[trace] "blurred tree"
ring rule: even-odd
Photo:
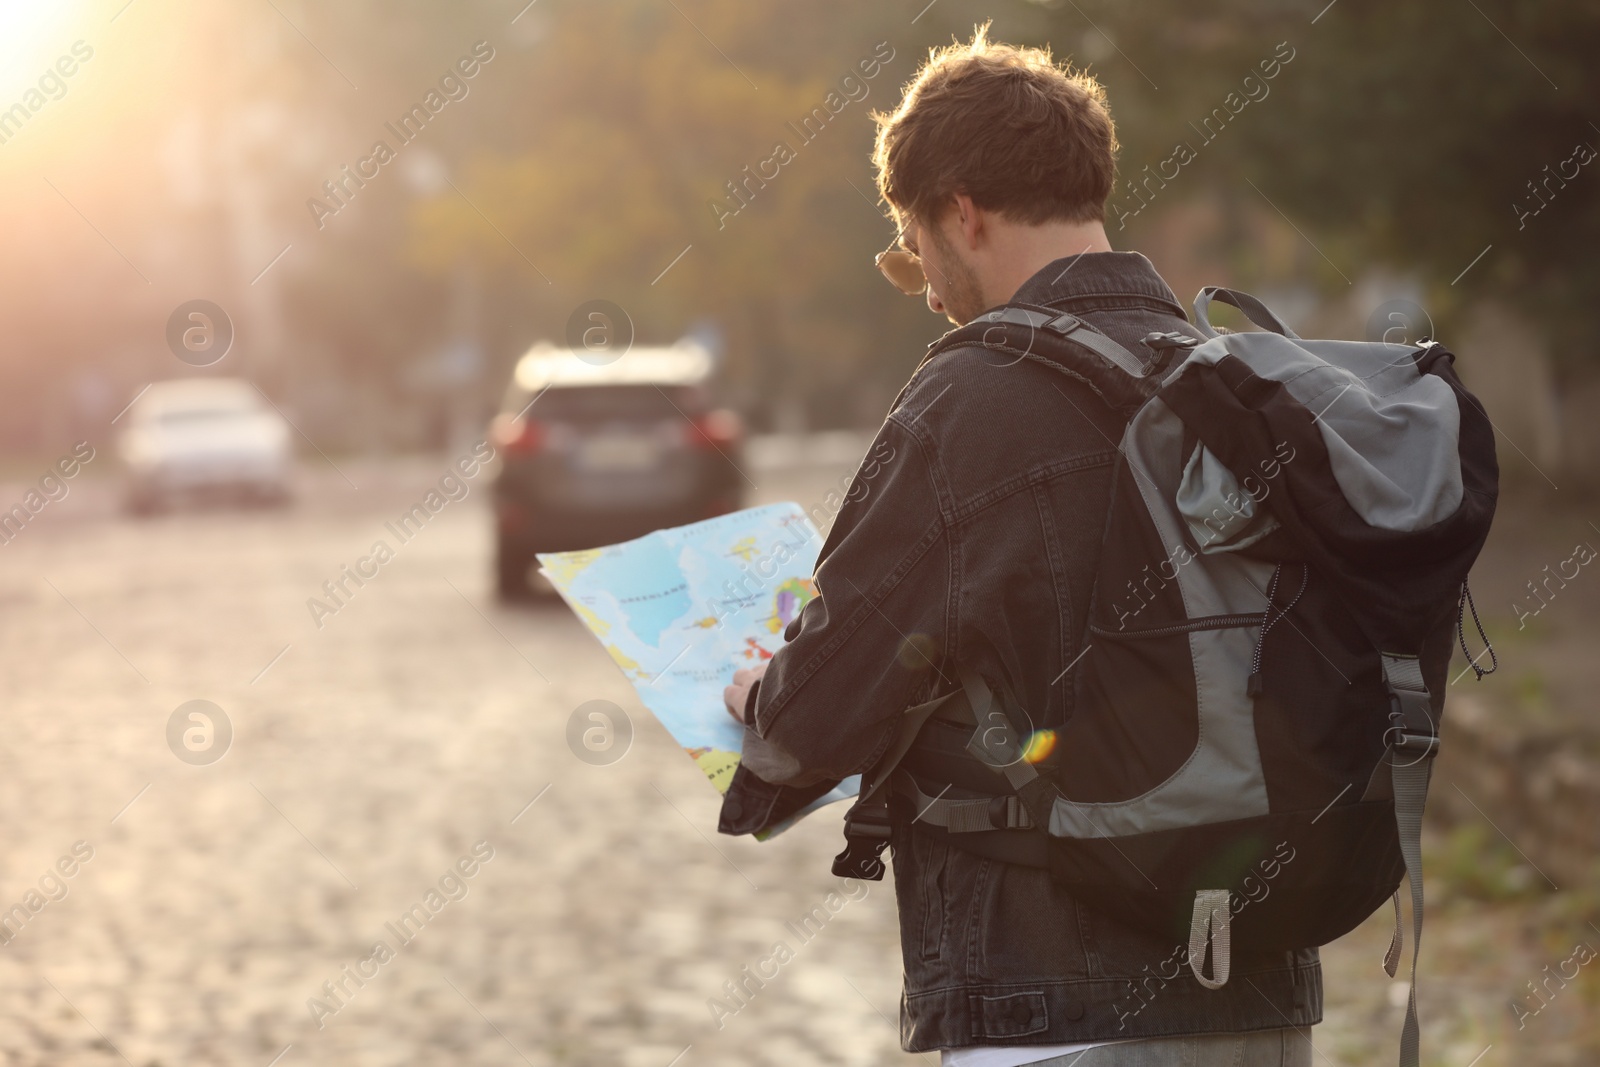
[[[630,309],[641,344],[667,341],[709,319],[724,333],[732,395],[768,425],[782,404],[815,426],[872,424],[943,323],[878,280],[870,259],[892,236],[872,188],[870,110],[891,107],[924,53],[992,17],[995,38],[1051,46],[1108,83],[1124,146],[1118,196],[1182,142],[1201,144],[1198,126],[1286,41],[1295,60],[1114,241],[1141,243],[1159,227],[1167,247],[1194,254],[1190,272],[1298,278],[1324,270],[1330,291],[1346,286],[1291,230],[1262,235],[1255,224],[1276,206],[1347,271],[1394,264],[1430,281],[1435,317],[1490,294],[1526,308],[1571,366],[1593,361],[1585,301],[1596,285],[1597,169],[1577,145],[1600,145],[1584,107],[1596,94],[1600,8],[1497,0],[1215,0],[966,0],[752,4],[745,0],[544,0],[530,6],[498,0],[288,0],[189,20],[131,9],[66,102],[7,146],[0,181],[13,208],[12,257],[0,267],[0,309],[10,325],[0,380],[18,410],[0,440],[44,439],[66,410],[97,427],[152,376],[181,372],[160,338],[172,306],[201,292],[235,311],[243,342],[218,373],[248,373],[294,405],[323,405],[306,429],[331,447],[364,447],[418,415],[390,403],[430,404],[428,367],[467,339],[490,357],[478,387],[487,398],[530,342],[563,336],[567,316],[581,301],[604,296]],[[480,40],[495,48],[495,61],[324,228],[304,206]],[[274,342],[278,302],[263,297],[281,290],[285,338]],[[820,107],[827,120],[803,135],[797,127]],[[893,52],[870,80],[858,64]]]
[[[860,406],[879,415],[921,345],[938,327],[877,280],[870,258],[893,234],[877,214],[866,158],[871,138],[870,107],[887,106],[912,68],[908,47],[872,33],[874,21],[837,4],[794,16],[797,23],[828,25],[828,46],[801,64],[773,33],[773,13],[730,0],[675,6],[643,1],[551,9],[544,48],[515,74],[521,138],[480,140],[459,168],[455,186],[415,208],[409,262],[439,274],[464,255],[514,277],[529,300],[545,304],[538,331],[521,342],[563,335],[565,311],[594,296],[615,300],[631,313],[641,343],[667,342],[707,315],[719,321],[728,337],[728,374],[750,398],[766,403],[785,391],[798,406],[851,383],[875,394]],[[809,413],[813,424],[856,425],[865,412],[836,402]]]
[[[1171,145],[1149,139],[1154,128],[1198,144],[1192,126],[1233,91],[1280,40],[1296,50],[1292,66],[1270,84],[1270,98],[1249,105],[1247,119],[1226,130],[1226,151],[1202,153],[1196,183],[1254,198],[1244,178],[1338,258],[1410,268],[1427,280],[1441,315],[1491,294],[1518,306],[1544,325],[1557,361],[1594,364],[1600,357],[1588,323],[1600,267],[1592,250],[1600,240],[1600,164],[1585,163],[1600,151],[1600,113],[1591,108],[1600,91],[1600,6],[1496,0],[1335,0],[1220,0],[1199,10],[1171,0],[1117,3],[1083,0],[1054,7],[1056,36],[1081,32],[1091,18],[1118,42],[1106,67],[1125,136],[1124,177],[1167,155]],[[1162,84],[1157,93],[1129,65],[1135,61]]]

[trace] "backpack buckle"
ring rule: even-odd
[[[1062,313],[1040,324],[1042,328],[1047,329],[1064,337],[1068,336],[1075,331],[1084,327],[1084,323],[1076,316],[1069,313]]]
[[[1426,758],[1434,756],[1437,752],[1439,745],[1439,739],[1437,735],[1429,734],[1415,734],[1402,732],[1398,734],[1396,739],[1392,743],[1392,748],[1397,751],[1417,754],[1419,758]]]
[[[879,881],[883,879],[884,865],[880,857],[891,838],[891,825],[887,802],[854,805],[844,818],[845,849],[834,858],[831,872],[837,877]]]
[[[1201,343],[1198,339],[1176,332],[1153,332],[1142,338],[1142,343],[1148,347],[1159,352],[1176,349],[1191,350]]]
[[[1414,656],[1380,653],[1390,705],[1390,725],[1385,735],[1391,749],[1417,755],[1416,762],[1434,755],[1439,746],[1438,729],[1432,713],[1432,700],[1422,676],[1420,661]]]
[[[1388,733],[1394,737],[1431,737],[1437,739],[1437,729],[1431,716],[1431,698],[1427,691],[1391,687],[1389,692],[1390,708],[1389,718],[1391,723]]]
[[[995,797],[989,803],[988,814],[991,825],[996,829],[1031,829],[1035,825],[1018,795],[1008,794]]]

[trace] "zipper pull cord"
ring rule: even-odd
[[[1498,668],[1497,657],[1492,645],[1485,632],[1472,597],[1468,581],[1464,579],[1458,599],[1458,617],[1457,624],[1458,640],[1464,655],[1475,674],[1475,680],[1481,681],[1484,676],[1494,673]],[[1471,612],[1477,632],[1491,660],[1491,667],[1486,670],[1478,667],[1478,660],[1482,658],[1483,652],[1474,658],[1468,649],[1464,633],[1464,620],[1467,609]]]
[[[1261,696],[1263,689],[1262,661],[1265,637],[1274,624],[1288,615],[1305,592],[1309,581],[1309,564],[1302,564],[1302,583],[1291,602],[1274,615],[1276,590],[1283,565],[1279,564],[1275,567],[1267,594],[1267,606],[1253,656],[1251,673],[1247,681],[1247,695],[1253,698]]]

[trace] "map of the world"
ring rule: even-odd
[[[786,502],[743,510],[681,527],[663,529],[621,544],[570,552],[539,554],[540,569],[633,685],[643,703],[696,762],[720,793],[726,791],[740,758],[742,731],[724,709],[722,693],[736,669],[769,660],[784,641],[783,630],[817,592],[812,576],[822,539],[799,504]],[[805,810],[856,795],[860,780],[853,777]]]

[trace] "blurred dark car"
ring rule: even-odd
[[[710,386],[713,361],[706,349],[690,341],[669,347],[635,348],[601,366],[578,357],[571,350],[540,343],[520,359],[490,432],[502,463],[495,484],[497,589],[502,598],[517,599],[549,588],[543,578],[529,579],[536,553],[590,548],[636,538],[658,528],[688,523],[739,509],[743,496],[743,425],[735,412],[714,406]]]

